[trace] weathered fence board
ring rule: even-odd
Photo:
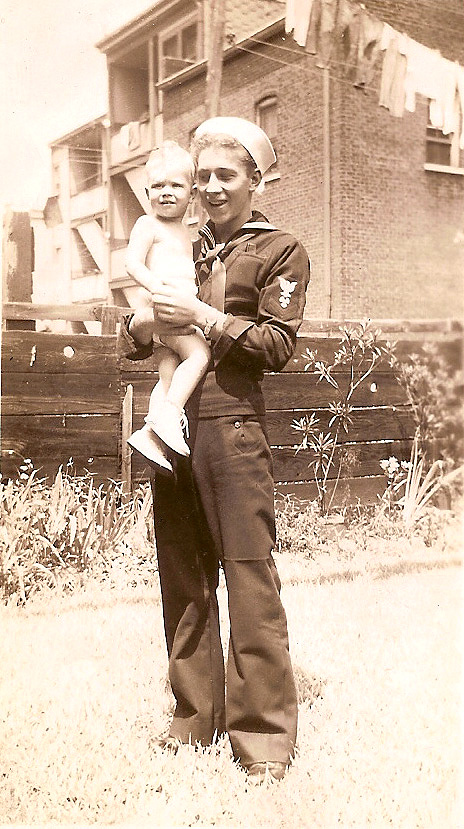
[[[350,441],[370,441],[378,439],[405,439],[413,437],[414,429],[409,408],[403,405],[402,407],[366,408],[358,408],[351,413],[352,421],[348,435],[341,428],[338,439],[341,444]],[[272,446],[292,446],[298,443],[302,433],[292,427],[292,422],[311,415],[313,409],[303,410],[288,410],[270,411],[267,415],[268,438]],[[317,410],[316,414],[318,419],[317,428],[324,433],[333,432],[333,426],[328,425],[333,413],[327,410]]]
[[[354,443],[347,446],[354,454],[354,468],[348,467],[350,477],[358,476],[362,477],[376,475],[380,472],[380,460],[387,458],[392,455],[400,459],[409,459],[410,453],[410,441],[380,441],[371,443]],[[303,451],[296,453],[292,447],[272,448],[275,481],[281,482],[302,481],[313,480],[314,476],[308,468],[310,460],[310,454]],[[336,449],[334,458],[336,465],[340,454],[340,449]],[[334,478],[336,474],[336,466],[335,471],[330,474],[329,478]]]
[[[40,448],[41,457],[56,457],[68,460],[73,453],[72,448],[78,446],[88,457],[117,455],[120,421],[119,413],[103,414],[72,414],[48,415],[38,414],[32,417],[27,415],[4,415],[2,421],[2,451],[17,450],[24,456],[31,444]]]
[[[306,334],[298,338],[295,355],[282,372],[265,374],[263,388],[267,412],[268,433],[272,452],[276,490],[281,496],[293,492],[302,499],[315,498],[317,494],[313,471],[309,466],[311,457],[309,452],[295,450],[301,436],[292,426],[293,421],[315,412],[319,421],[318,428],[325,433],[330,430],[329,422],[332,416],[329,404],[340,399],[340,393],[324,381],[317,383],[317,376],[303,369],[307,363],[303,356],[305,349],[316,350],[320,358],[330,362],[340,343],[340,338],[335,330],[330,330],[328,338],[324,333],[314,336]],[[352,397],[352,422],[348,434],[341,432],[337,441],[349,450],[354,464],[344,467],[336,495],[335,504],[344,498],[374,500],[385,487],[385,477],[381,474],[380,461],[393,455],[401,459],[409,459],[411,442],[414,432],[414,424],[405,394],[386,359]],[[444,326],[438,332],[425,326],[423,330],[407,331],[401,340],[392,333],[391,340],[396,341],[395,354],[401,361],[423,352],[424,342],[434,342],[452,367],[461,365],[462,342],[458,335]],[[142,362],[132,362],[123,358],[119,360],[123,390],[130,383],[133,387],[133,428],[140,428],[147,409],[149,394],[157,380],[156,355]],[[141,480],[150,475],[151,467],[137,452],[132,455],[132,475],[134,480]],[[348,387],[347,367],[338,367],[333,372],[342,389]],[[340,457],[341,447],[336,450],[335,461]],[[330,477],[336,477],[336,465]]]
[[[43,332],[9,331],[3,333],[2,354],[2,474],[10,477],[26,458],[30,458],[40,476],[53,477],[61,464],[66,468],[70,458],[74,461],[69,469],[72,474],[84,474],[88,469],[98,481],[120,478],[120,375],[116,358],[114,336],[98,336],[52,334]]]
[[[414,434],[414,428],[410,410],[406,405],[397,407],[367,408],[358,408],[352,412],[352,423],[348,434],[341,430],[339,436],[339,442],[344,443],[348,441],[369,441],[381,439],[411,439]],[[267,411],[267,423],[269,442],[274,446],[293,446],[299,443],[301,433],[292,427],[292,423],[306,416],[310,416],[314,410],[288,409]],[[137,392],[134,399],[133,414],[133,429],[141,428],[147,409],[148,396],[145,388],[136,385]],[[317,428],[325,433],[334,429],[328,425],[333,413],[327,409],[320,409],[316,411],[318,422]]]
[[[116,374],[112,377],[104,374],[91,376],[78,374],[47,374],[43,373],[34,375],[19,373],[9,373],[4,376],[2,392],[3,402],[2,407],[4,414],[57,414],[90,413],[94,412],[110,414],[115,411],[116,400],[119,406],[119,381]]]
[[[423,347],[425,342],[436,345],[451,367],[457,368],[462,365],[463,342],[457,333],[436,332],[410,333],[400,335],[404,338],[396,342],[395,355],[400,361],[409,359],[411,355],[423,353]],[[331,360],[335,351],[339,348],[340,338],[336,336],[322,337],[318,339],[313,336],[302,335],[298,337],[295,353],[283,370],[284,373],[305,371],[305,367],[308,363],[304,356],[306,349],[317,352],[317,358],[321,360]],[[144,373],[150,371],[157,371],[157,360],[156,352],[153,356],[143,361],[132,361],[122,357],[119,358],[119,364],[122,372]],[[376,369],[377,373],[392,373],[386,359]],[[379,341],[379,345],[385,345],[388,340],[384,338]],[[335,369],[334,374],[340,373],[340,369]],[[392,335],[391,342],[396,340]]]
[[[339,479],[333,499],[333,506],[335,507],[357,502],[368,503],[376,502],[385,489],[385,476],[376,476]],[[318,495],[316,482],[292,482],[288,484],[277,482],[275,492],[277,501],[290,497],[306,502],[316,500]],[[327,502],[331,500],[335,481],[328,480],[327,485]]]
[[[290,373],[264,375],[263,390],[267,412],[287,409],[309,410],[327,408],[329,401],[340,399],[340,393],[325,383],[317,383],[317,379],[309,373]],[[355,406],[379,407],[383,406],[404,405],[407,398],[393,375],[376,373],[372,374],[366,387],[361,387],[354,395],[352,401]],[[135,397],[136,412],[142,410],[157,379],[157,374],[150,372],[146,374],[130,372],[122,374],[124,383],[133,383],[140,401]],[[375,388],[371,390],[371,384],[375,384]]]
[[[32,457],[37,479],[53,480],[60,467],[71,476],[82,476],[91,475],[96,485],[107,484],[109,480],[120,481],[118,457],[102,456],[91,457],[74,454],[71,461],[69,457],[58,458],[48,456],[44,457],[39,454]],[[2,465],[1,470],[3,478],[15,477],[20,466],[23,462],[22,458],[15,455],[2,455]]]
[[[80,374],[118,374],[115,359],[115,336],[100,336],[53,334],[42,332],[11,331],[3,338],[1,368],[4,377],[13,372],[20,372],[28,374],[65,374],[69,373]]]
[[[3,335],[2,362],[2,473],[10,476],[27,456],[44,477],[53,476],[60,465],[66,466],[72,457],[71,474],[91,473],[97,481],[124,478],[126,487],[133,481],[147,479],[153,472],[151,465],[135,452],[122,454],[122,444],[131,428],[140,428],[146,413],[149,395],[157,379],[156,355],[148,360],[133,362],[117,356],[115,336],[101,336],[54,334],[31,331],[6,331]],[[277,493],[282,497],[292,492],[304,500],[317,497],[309,452],[294,452],[301,434],[291,427],[293,421],[315,412],[319,421],[317,428],[327,434],[332,414],[328,405],[339,398],[337,391],[305,369],[306,361],[303,356],[306,349],[317,350],[319,358],[329,361],[340,342],[336,323],[307,321],[298,340],[295,356],[280,374],[266,374],[263,384]],[[356,463],[345,468],[337,490],[336,503],[344,498],[373,500],[386,484],[380,472],[379,461],[392,455],[408,459],[414,426],[404,392],[385,361],[353,397],[352,423],[347,435],[341,432],[335,458],[346,446],[356,457]],[[400,360],[420,351],[424,342],[435,342],[450,364],[456,367],[462,362],[462,341],[459,330],[449,325],[420,324],[402,327],[390,321],[385,328],[379,321],[386,340],[397,341],[396,353]],[[346,368],[333,372],[343,387],[347,381]],[[128,385],[133,385],[133,394],[126,397],[124,421],[121,427],[123,401]],[[13,313],[26,314],[21,307]]]
[[[380,461],[393,455],[400,459],[408,460],[410,456],[410,441],[380,441],[369,444],[362,443],[350,444],[349,448],[353,454],[354,466],[345,471],[342,477],[366,477],[377,476],[380,471]],[[314,473],[309,469],[310,457],[309,453],[303,452],[296,453],[292,447],[271,447],[273,463],[274,477],[277,487],[284,483],[288,484],[314,481]],[[132,475],[134,480],[144,480],[153,473],[153,467],[136,452],[132,458]],[[335,451],[335,463],[340,455],[340,448]],[[336,466],[335,471],[330,474],[330,479],[336,478]]]

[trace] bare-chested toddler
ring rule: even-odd
[[[206,371],[210,357],[210,351],[201,329],[194,329],[192,333],[168,333],[154,313],[151,298],[160,286],[179,284],[188,292],[197,293],[190,235],[183,219],[188,206],[194,195],[195,168],[191,156],[174,141],[167,141],[151,152],[146,167],[151,214],[141,216],[136,222],[130,235],[126,260],[127,271],[140,286],[135,313],[130,324],[131,334],[142,343],[152,338],[156,345],[159,370],[159,381],[151,393],[148,411],[143,428],[133,433],[127,443],[154,463],[168,471],[172,471],[172,465],[167,455],[166,446],[183,456],[189,455],[189,448],[184,438],[182,427],[185,423],[184,405]]]

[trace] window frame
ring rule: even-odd
[[[202,45],[201,40],[201,28],[198,13],[194,11],[180,20],[161,30],[158,36],[158,74],[159,82],[163,82],[182,71],[188,69],[201,60]],[[173,72],[165,73],[164,68],[164,62],[166,57],[163,53],[163,45],[174,36],[181,49],[182,32],[193,24],[196,24],[196,59],[190,62],[186,62],[184,67]],[[183,60],[181,57],[177,59]]]
[[[265,110],[275,107],[276,111],[275,117],[276,119],[276,134],[268,136],[275,149],[276,157],[276,161],[263,176],[263,180],[266,182],[280,179],[280,173],[278,167],[279,163],[278,140],[277,143],[277,150],[274,145],[278,137],[278,97],[276,93],[270,92],[256,101],[254,106],[255,114],[255,123],[259,126],[268,134],[263,125],[262,120],[262,115]]]
[[[428,123],[426,129],[425,153],[426,157],[424,168],[427,171],[442,172],[451,174],[464,175],[464,150],[460,150],[460,136],[458,131],[446,135],[438,128]],[[437,144],[449,147],[449,164],[436,163],[427,160],[427,152],[429,144]]]

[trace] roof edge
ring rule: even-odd
[[[267,26],[247,35],[247,36],[225,48],[223,52],[223,61],[228,60],[239,54],[241,50],[240,47],[248,44],[251,46],[256,45],[254,38],[261,36],[265,38],[269,38],[278,33],[283,27],[285,20],[285,16],[283,16]],[[196,63],[192,66],[182,70],[157,84],[157,89],[165,89],[183,82],[207,69],[207,59],[205,58]]]
[[[85,123],[80,125],[74,129],[54,140],[49,143],[49,147],[56,147],[87,129],[91,129],[93,127],[103,123],[108,117],[108,113],[105,113]]]
[[[159,0],[156,4],[149,9],[133,18],[111,33],[102,38],[93,45],[100,51],[106,53],[119,45],[121,41],[126,39],[130,35],[137,34],[158,17],[169,11],[177,5],[184,1],[182,0]]]

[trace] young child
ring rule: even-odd
[[[143,215],[136,221],[130,236],[126,259],[126,269],[140,286],[136,310],[131,322],[131,331],[143,341],[151,338],[157,350],[160,380],[151,393],[149,407],[144,427],[131,435],[127,443],[151,461],[168,471],[172,471],[172,465],[166,455],[166,445],[182,456],[189,456],[189,448],[183,437],[182,425],[186,423],[184,405],[205,372],[210,358],[210,350],[200,329],[187,334],[160,334],[162,327],[153,310],[151,296],[162,286],[182,283],[186,292],[197,293],[191,242],[188,231],[182,220],[194,193],[195,167],[190,155],[174,141],[165,141],[160,147],[153,150],[146,164],[148,187],[147,192],[152,211],[151,215]]]

